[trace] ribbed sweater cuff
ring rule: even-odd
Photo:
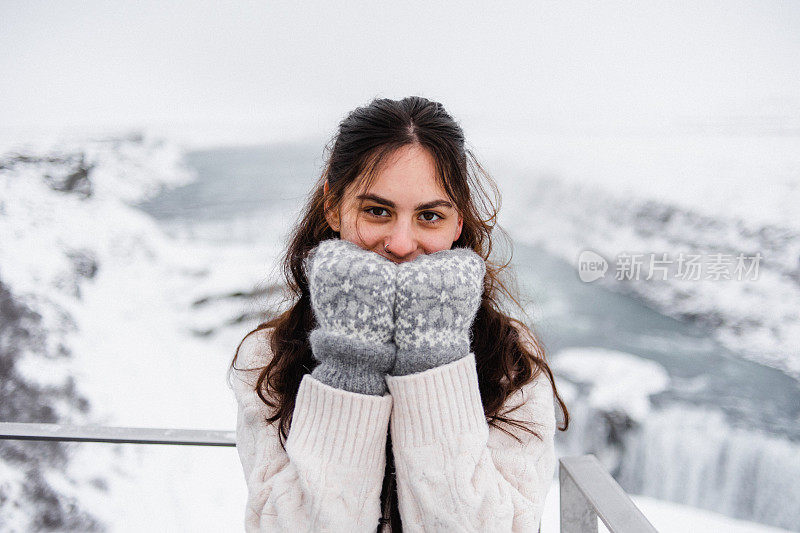
[[[488,434],[488,429],[480,396],[474,354],[469,355],[453,362],[419,373],[402,376],[386,376],[387,385],[393,399],[391,436],[394,447],[417,446],[443,440],[449,440],[464,433],[479,434]]]
[[[364,467],[379,464],[379,459],[385,452],[388,426],[392,405],[392,397],[388,395],[378,396],[354,393],[329,386],[315,379],[310,375],[304,375],[298,391],[289,436],[286,443],[287,451],[307,457],[312,456],[325,463],[330,462]]]

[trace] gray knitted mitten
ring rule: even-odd
[[[386,392],[385,375],[394,363],[396,348],[392,341],[394,327],[393,312],[395,300],[396,266],[390,261],[373,252],[365,250],[348,241],[333,239],[321,243],[311,253],[305,267],[309,283],[312,307],[317,323],[309,338],[314,357],[319,363],[311,373],[316,379],[334,387],[363,394],[382,395]]]
[[[470,352],[470,330],[481,301],[485,271],[485,261],[470,249],[457,248],[422,256],[410,262],[399,264],[397,276],[397,298],[395,306],[395,341],[397,348],[396,362],[389,374],[398,376],[421,372],[462,358]]]

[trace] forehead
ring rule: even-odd
[[[399,205],[404,203],[415,204],[440,199],[449,199],[437,173],[435,160],[428,150],[418,145],[407,145],[390,154],[379,168],[373,179],[358,188],[360,193],[374,194],[391,200]]]

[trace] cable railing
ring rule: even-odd
[[[559,458],[560,506],[560,533],[598,533],[598,517],[611,533],[653,533],[655,529],[620,486],[593,455]],[[227,431],[97,426],[79,426],[59,424],[0,422],[0,440],[22,440],[143,444],[214,446],[236,447],[235,432]]]

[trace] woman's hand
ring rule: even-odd
[[[390,373],[395,376],[416,373],[457,360],[468,355],[470,348],[470,330],[481,301],[484,285],[485,261],[470,249],[457,248],[422,256],[413,261],[399,264],[397,268],[397,294],[395,306],[395,341],[397,352],[395,364]]]
[[[338,388],[366,394],[382,395],[386,390],[384,375],[393,367],[396,349],[393,343],[396,266],[390,261],[373,252],[365,250],[348,241],[334,239],[321,242],[312,252],[306,264],[312,307],[318,327],[310,333],[310,339],[313,355],[320,363],[311,374],[320,381]]]

